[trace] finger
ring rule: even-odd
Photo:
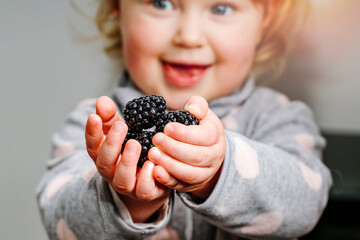
[[[154,167],[154,169],[153,174],[155,179],[160,183],[172,189],[174,189],[178,183],[178,181],[165,170],[162,166],[158,165]]]
[[[141,151],[141,146],[139,142],[135,140],[129,140],[126,144],[123,152],[117,165],[114,176],[113,181],[113,186],[116,191],[120,193],[130,193],[134,191],[136,183],[137,167],[137,163],[139,159]]]
[[[103,140],[102,123],[101,119],[98,115],[94,114],[91,114],[88,118],[86,125],[85,136],[87,151],[90,156],[94,161],[95,162],[97,158],[100,147]]]
[[[167,154],[175,159],[182,162],[193,166],[204,167],[208,167],[211,165],[211,161],[214,157],[214,152],[216,152],[217,145],[209,146],[202,146],[194,145],[178,141],[162,133],[157,133],[153,138],[153,144]]]
[[[188,111],[192,114],[196,116],[199,120],[201,120],[206,116],[208,109],[208,104],[206,100],[203,97],[199,96],[192,96],[187,100],[185,104],[184,109]]]
[[[189,189],[189,185],[182,182],[176,179],[165,170],[162,166],[158,165],[154,167],[153,173],[154,177],[158,182],[167,187],[178,191],[182,191],[187,190]]]
[[[169,123],[165,126],[164,131],[165,134],[179,141],[184,142],[195,145],[204,146],[210,146],[216,144],[220,135],[224,130],[220,122],[216,116],[205,117],[200,123],[200,125],[192,125],[188,126],[177,122]]]
[[[192,192],[199,189],[202,185],[203,184],[196,184],[194,185],[185,183],[177,179],[172,176],[162,167],[158,165],[154,167],[154,178],[160,183],[170,189],[176,190],[180,192]]]
[[[119,121],[114,123],[108,134],[102,144],[99,151],[97,160],[96,161],[96,165],[99,172],[107,182],[112,181],[115,169],[116,164],[119,157],[122,146],[123,140],[125,139],[126,135],[128,129],[126,123]]]
[[[100,117],[102,119],[103,125],[103,131],[105,135],[108,133],[113,123],[115,122],[123,120],[117,111],[116,105],[114,103],[110,98],[106,96],[103,96],[99,98],[98,99],[96,103],[96,112]]]
[[[165,193],[165,188],[161,187],[158,186],[154,178],[153,174],[153,170],[155,166],[151,161],[146,161],[143,166],[140,172],[138,179],[135,193],[137,197],[138,198],[145,201],[149,201],[153,200],[157,198]]]
[[[156,146],[150,149],[148,156],[150,161],[152,161],[155,165],[159,165],[163,167],[167,172],[175,178],[179,180],[188,184],[197,184],[201,183],[206,180],[206,178],[209,174],[210,169],[208,168],[197,167],[186,164],[182,162],[178,161],[160,150]]]

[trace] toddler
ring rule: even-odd
[[[288,48],[289,37],[307,0],[104,0],[100,4],[97,20],[100,31],[111,41],[107,52],[119,52],[124,64],[125,72],[118,87],[109,94],[92,101],[84,101],[69,115],[53,137],[54,154],[47,164],[47,170],[37,189],[38,202],[44,224],[50,239],[218,239],[292,239],[302,236],[313,229],[326,205],[332,180],[328,168],[321,162],[321,153],[325,143],[308,107],[300,102],[291,102],[283,94],[255,84],[259,75],[282,65],[282,60]],[[133,139],[122,145],[129,129],[122,119],[122,112],[127,102],[138,97],[153,94],[164,96],[169,110],[187,110],[200,120],[200,125],[186,126],[177,122],[167,124],[162,132],[156,134],[146,162],[141,168],[137,164],[141,151],[141,144]]]

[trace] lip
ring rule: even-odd
[[[164,74],[168,81],[173,85],[180,88],[188,88],[194,86],[200,82],[204,77],[208,70],[211,66],[211,64],[204,64],[184,62],[171,62],[163,61],[162,64]]]

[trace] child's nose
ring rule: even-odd
[[[198,48],[204,46],[206,42],[206,39],[202,26],[201,18],[197,16],[194,14],[187,14],[182,16],[179,20],[176,33],[173,40],[174,40],[174,44],[187,48]]]

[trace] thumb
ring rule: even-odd
[[[199,96],[192,96],[187,100],[185,104],[184,109],[188,111],[200,120],[204,118],[207,115],[208,111],[208,104],[206,100],[203,97]]]
[[[105,135],[108,133],[111,127],[115,122],[123,120],[121,118],[121,117],[117,111],[116,105],[115,104],[112,100],[112,99],[106,96],[99,97],[96,103],[96,112],[98,116],[102,119],[103,124],[102,128]]]

